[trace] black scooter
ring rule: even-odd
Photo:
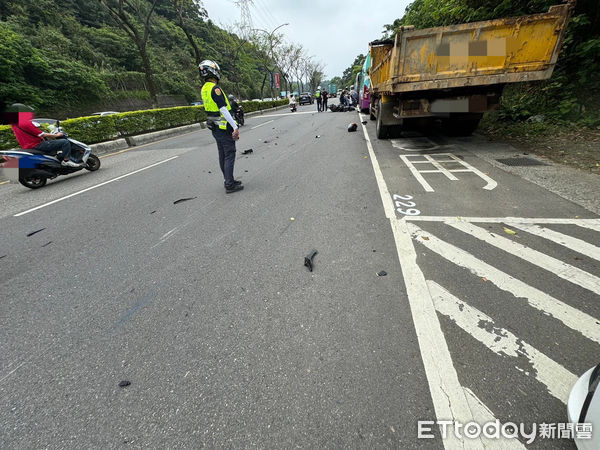
[[[239,105],[234,114],[234,118],[239,126],[243,126],[244,124],[244,113],[243,109],[241,105]]]

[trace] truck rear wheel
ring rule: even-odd
[[[378,139],[384,139],[388,138],[389,132],[389,127],[385,125],[383,125],[383,119],[382,121],[383,112],[381,106],[381,104],[379,104],[376,120],[376,135]]]

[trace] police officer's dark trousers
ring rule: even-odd
[[[215,129],[211,131],[216,141],[219,155],[219,162],[224,178],[226,187],[233,186],[235,181],[233,176],[236,151],[235,141],[228,130]]]

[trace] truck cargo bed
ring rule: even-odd
[[[478,86],[547,79],[552,74],[562,42],[572,7],[571,3],[551,7],[548,13],[538,14],[418,30],[404,28],[397,33],[394,40],[371,42],[370,47],[372,61],[371,76],[372,91],[376,94],[389,94],[461,87]]]

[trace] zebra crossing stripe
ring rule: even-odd
[[[561,245],[586,256],[600,261],[600,247],[594,245],[580,239],[537,225],[514,222],[507,222],[507,225],[513,228],[517,228],[528,233],[547,239],[557,244]]]
[[[538,381],[546,386],[550,394],[566,404],[572,387],[577,380],[577,376],[529,344],[523,341],[508,330],[496,326],[492,318],[484,313],[460,300],[434,281],[428,280],[427,284],[432,295],[436,310],[442,314],[448,317],[462,329],[495,353],[499,355],[517,358],[515,362],[517,368],[532,374]],[[526,357],[532,367],[519,367],[521,357]]]
[[[485,278],[500,289],[512,294],[517,298],[526,300],[529,305],[545,313],[558,320],[571,329],[600,344],[600,330],[599,321],[593,317],[556,299],[549,295],[517,279],[476,258],[469,253],[451,244],[444,242],[430,233],[424,231],[414,224],[407,222],[407,226],[415,240],[457,266],[465,268],[475,275]]]
[[[514,255],[530,263],[548,271],[570,282],[578,285],[590,291],[600,295],[600,278],[597,277],[583,270],[540,252],[474,225],[463,221],[452,220],[444,222],[448,225],[472,236],[506,252]]]

